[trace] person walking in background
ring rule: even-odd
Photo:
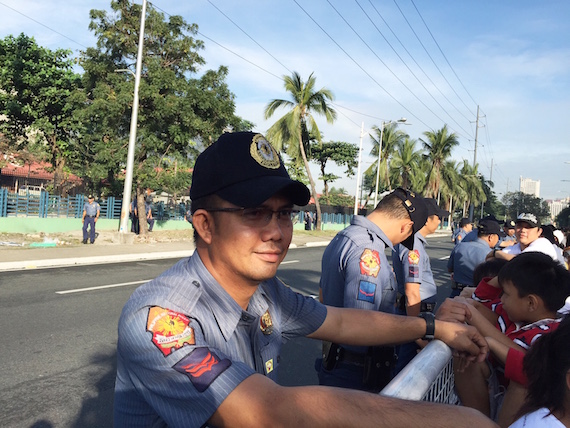
[[[83,227],[83,239],[82,243],[87,245],[88,237],[92,245],[95,240],[95,225],[99,217],[100,213],[100,205],[94,201],[94,197],[90,194],[88,197],[88,201],[84,204],[82,217]],[[88,236],[88,228],[90,229]]]
[[[305,230],[312,230],[312,221],[313,223],[312,213],[309,211],[305,211],[304,218],[305,226]]]
[[[132,203],[130,205],[130,209],[129,213],[131,218],[131,232],[134,233],[139,234],[139,223],[137,211],[137,200],[136,195],[133,199]]]
[[[148,232],[152,232],[155,221],[152,214],[152,201],[148,197],[145,202],[145,207],[147,223],[148,223],[149,227]]]

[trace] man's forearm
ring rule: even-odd
[[[497,427],[492,421],[473,409],[460,406],[452,406],[419,401],[410,401],[391,398],[356,390],[318,386],[292,387],[281,387],[260,375],[254,374],[245,380],[225,399],[209,422],[214,426],[300,426],[323,427],[344,426],[367,427],[386,427],[415,426],[444,428],[471,427],[475,424],[478,428]]]
[[[417,316],[420,312],[421,299],[420,290],[420,283],[405,283],[406,307],[406,312],[408,316]]]

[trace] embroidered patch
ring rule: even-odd
[[[409,277],[415,278],[419,277],[419,267],[416,265],[410,265],[409,268]]]
[[[250,146],[250,153],[253,159],[254,159],[262,166],[266,168],[275,169],[279,168],[280,164],[280,160],[279,156],[277,152],[265,138],[262,134],[256,134],[253,138],[252,142]]]
[[[360,268],[361,274],[374,277],[377,277],[380,269],[380,257],[378,252],[374,250],[369,249],[365,249],[360,258]]]
[[[190,320],[185,315],[160,307],[156,306],[150,308],[147,320],[147,330],[153,334],[152,341],[165,356],[169,355],[174,351],[180,348],[186,344],[191,345],[195,345],[195,337],[193,328],[189,326]]]
[[[360,281],[359,286],[357,300],[366,301],[374,304],[375,298],[376,284],[370,282],[364,281]]]
[[[420,261],[420,255],[418,250],[410,250],[408,253],[408,261],[410,265],[418,265]]]
[[[274,367],[273,363],[273,359],[271,359],[265,362],[266,375],[272,372]]]
[[[268,310],[261,316],[260,321],[260,328],[264,335],[269,335],[273,332],[273,328],[272,319],[270,314]]]
[[[220,374],[224,372],[233,363],[228,359],[221,359],[207,348],[201,347],[194,350],[173,366],[174,369],[183,374],[187,375],[196,389],[200,392],[204,392]]]

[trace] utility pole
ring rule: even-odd
[[[359,199],[360,193],[360,184],[361,164],[362,150],[362,146],[364,130],[364,123],[363,121],[361,127],[360,140],[359,153],[358,162],[356,186],[355,201],[354,211],[354,215],[358,214]]]
[[[475,167],[477,158],[477,144],[478,140],[479,116],[479,106],[477,106],[476,126],[475,137],[474,148],[474,152],[473,167]],[[474,206],[472,201],[471,201],[469,209],[469,218],[470,222],[472,222],[474,217]]]
[[[142,5],[138,51],[137,56],[135,78],[133,103],[130,127],[126,172],[124,185],[122,207],[119,232],[120,230],[121,242],[129,231],[128,227],[129,209],[131,202],[131,193],[133,173],[136,135],[137,131],[137,123],[139,100],[139,91],[142,62],[146,10],[146,0],[143,0]]]

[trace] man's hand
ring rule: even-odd
[[[436,319],[439,320],[448,322],[463,323],[467,322],[472,316],[471,312],[471,308],[463,301],[456,299],[452,299],[448,298],[441,304],[436,313]]]
[[[460,297],[471,298],[476,288],[477,287],[464,287],[459,296]]]
[[[489,350],[488,345],[484,338],[475,327],[470,326],[453,322],[436,321],[435,332],[435,338],[441,340],[454,349],[455,354],[465,357],[467,362],[481,362],[485,360]]]

